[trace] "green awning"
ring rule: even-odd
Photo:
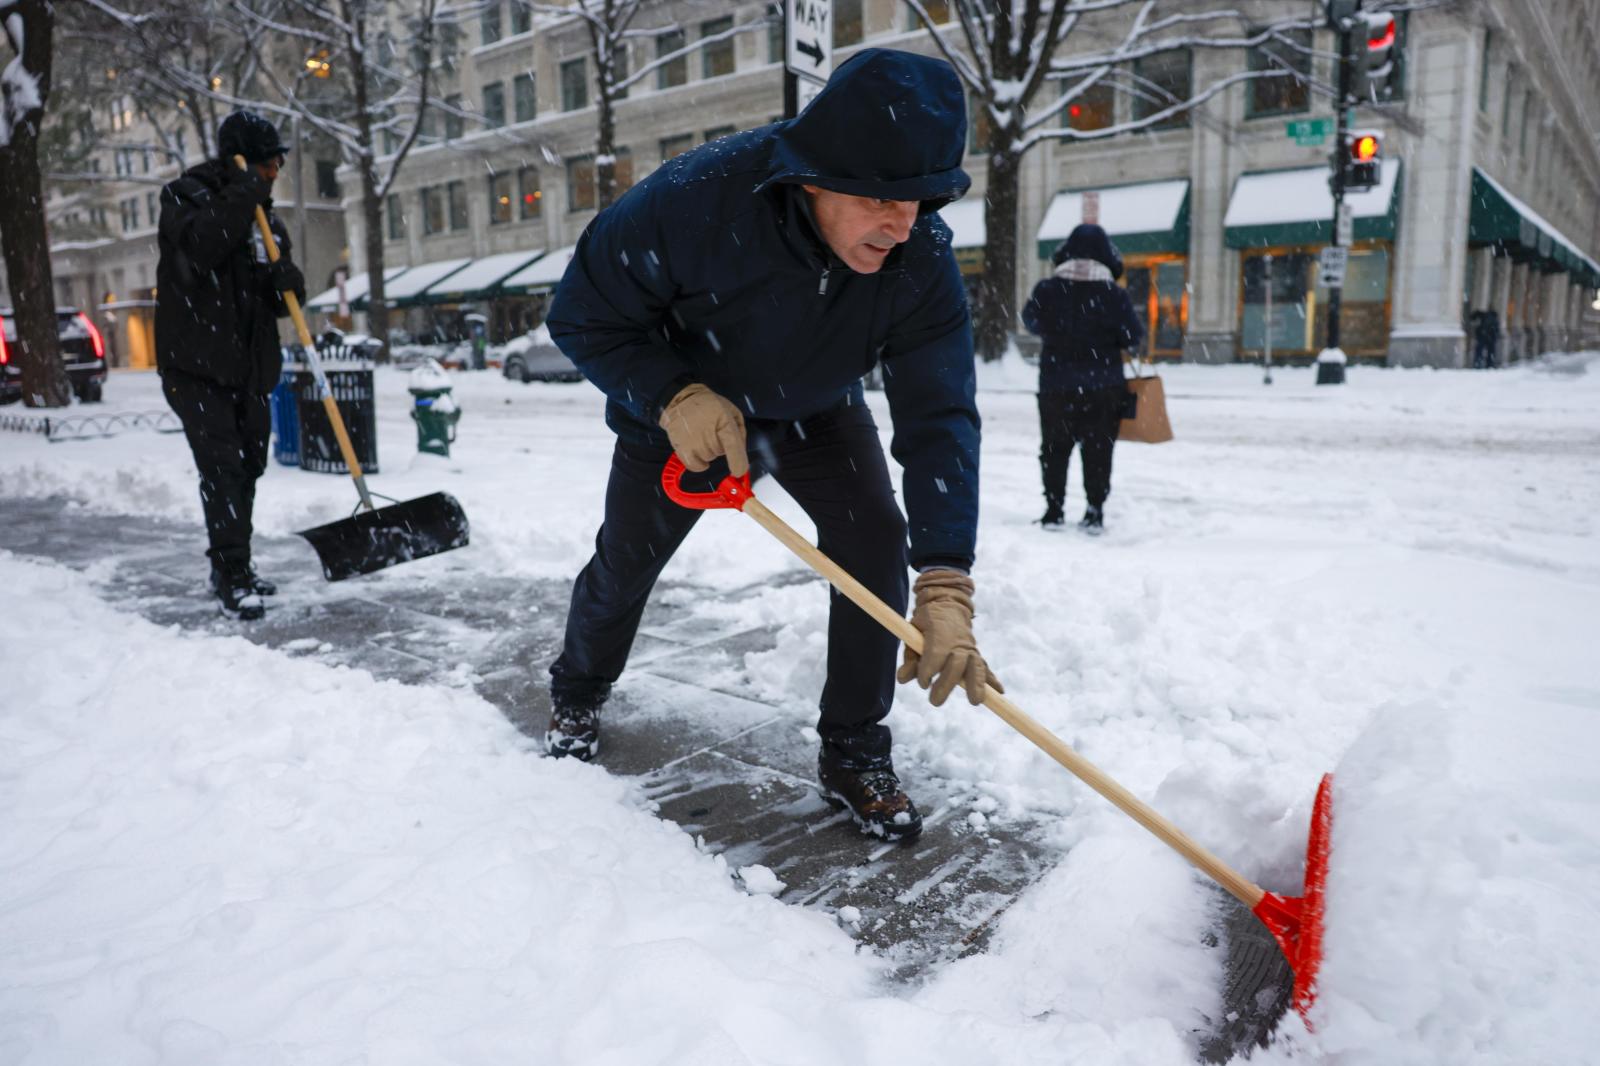
[[[1473,246],[1492,246],[1517,261],[1531,263],[1548,273],[1562,271],[1573,274],[1576,280],[1589,287],[1600,287],[1600,265],[1563,234],[1482,170],[1473,167],[1467,243]]]
[[[1245,173],[1236,181],[1224,221],[1226,246],[1233,248],[1331,245],[1333,237],[1333,200],[1327,166],[1274,171]],[[1373,189],[1347,193],[1345,199],[1353,213],[1353,235],[1355,240],[1393,240],[1397,229],[1401,168],[1400,159],[1385,161],[1379,183]]]
[[[1189,246],[1189,182],[1186,178],[1064,191],[1054,197],[1036,234],[1037,253],[1040,259],[1049,259],[1057,247],[1083,220],[1083,207],[1086,194],[1097,194],[1099,202],[1098,221],[1123,255],[1162,253],[1188,254]]]
[[[473,260],[465,267],[418,293],[412,302],[418,304],[450,304],[491,298],[499,294],[499,283],[541,257],[544,249],[500,253]]]

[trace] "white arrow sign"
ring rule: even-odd
[[[785,67],[792,74],[819,83],[825,83],[832,71],[832,47],[833,21],[832,0],[785,0]]]

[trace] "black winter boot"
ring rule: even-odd
[[[244,621],[260,620],[264,615],[264,606],[260,594],[252,587],[248,569],[213,565],[210,578],[211,591],[219,598],[222,614]]]
[[[1059,531],[1064,528],[1064,512],[1061,502],[1050,500],[1047,504],[1047,510],[1038,522],[1045,531]]]
[[[275,596],[278,588],[274,582],[259,575],[253,563],[249,567],[248,573],[251,587],[255,593],[261,596]]]
[[[570,756],[586,762],[593,760],[599,751],[599,720],[602,701],[577,700],[563,696],[552,696],[552,710],[550,723],[545,736],[547,755],[556,758]]]
[[[891,765],[861,770],[853,769],[836,756],[832,756],[825,745],[819,756],[818,775],[824,797],[836,806],[847,808],[863,832],[891,840],[908,840],[917,836],[922,828],[922,819],[913,801],[903,790]]]
[[[1085,512],[1083,517],[1078,524],[1078,528],[1091,535],[1099,536],[1104,530],[1102,508],[1097,506],[1090,506]]]

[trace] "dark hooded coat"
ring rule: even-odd
[[[943,559],[971,565],[977,518],[979,433],[970,314],[946,226],[934,211],[965,192],[970,181],[960,167],[966,134],[964,98],[957,75],[946,62],[902,52],[868,48],[845,62],[801,116],[703,145],[664,164],[590,223],[556,293],[548,319],[552,338],[608,399],[607,420],[622,439],[667,444],[657,422],[661,408],[687,383],[702,382],[756,419],[797,420],[862,399],[861,377],[881,361],[894,430],[891,452],[902,466],[913,563]],[[835,257],[814,228],[802,183],[860,196],[922,201],[922,212],[909,237],[874,275],[855,274]]]
[[[1040,392],[1086,393],[1124,384],[1121,351],[1139,349],[1144,334],[1127,291],[1112,281],[1082,281],[1053,276],[1038,283],[1023,310],[1023,325],[1041,337]],[[1057,266],[1069,259],[1088,259],[1101,263],[1117,278],[1123,273],[1122,261],[1102,227],[1086,223],[1077,227],[1053,256]]]
[[[257,395],[270,393],[278,381],[283,363],[276,319],[288,311],[273,283],[255,228],[255,206],[264,203],[282,256],[289,257],[291,248],[284,225],[271,212],[265,179],[214,159],[196,166],[161,190],[155,334],[159,370],[174,370]]]

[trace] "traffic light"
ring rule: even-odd
[[[1352,18],[1359,10],[1361,6],[1361,0],[1327,0],[1328,22],[1329,26],[1336,31],[1342,31],[1346,21]]]
[[[1394,70],[1394,50],[1397,32],[1395,15],[1386,13],[1357,12],[1353,22],[1351,48],[1351,90],[1357,102],[1380,102],[1388,99],[1392,92],[1390,80]]]
[[[1375,131],[1358,130],[1347,133],[1341,156],[1344,174],[1343,183],[1346,191],[1360,191],[1374,188],[1381,179],[1383,145],[1381,134]]]

